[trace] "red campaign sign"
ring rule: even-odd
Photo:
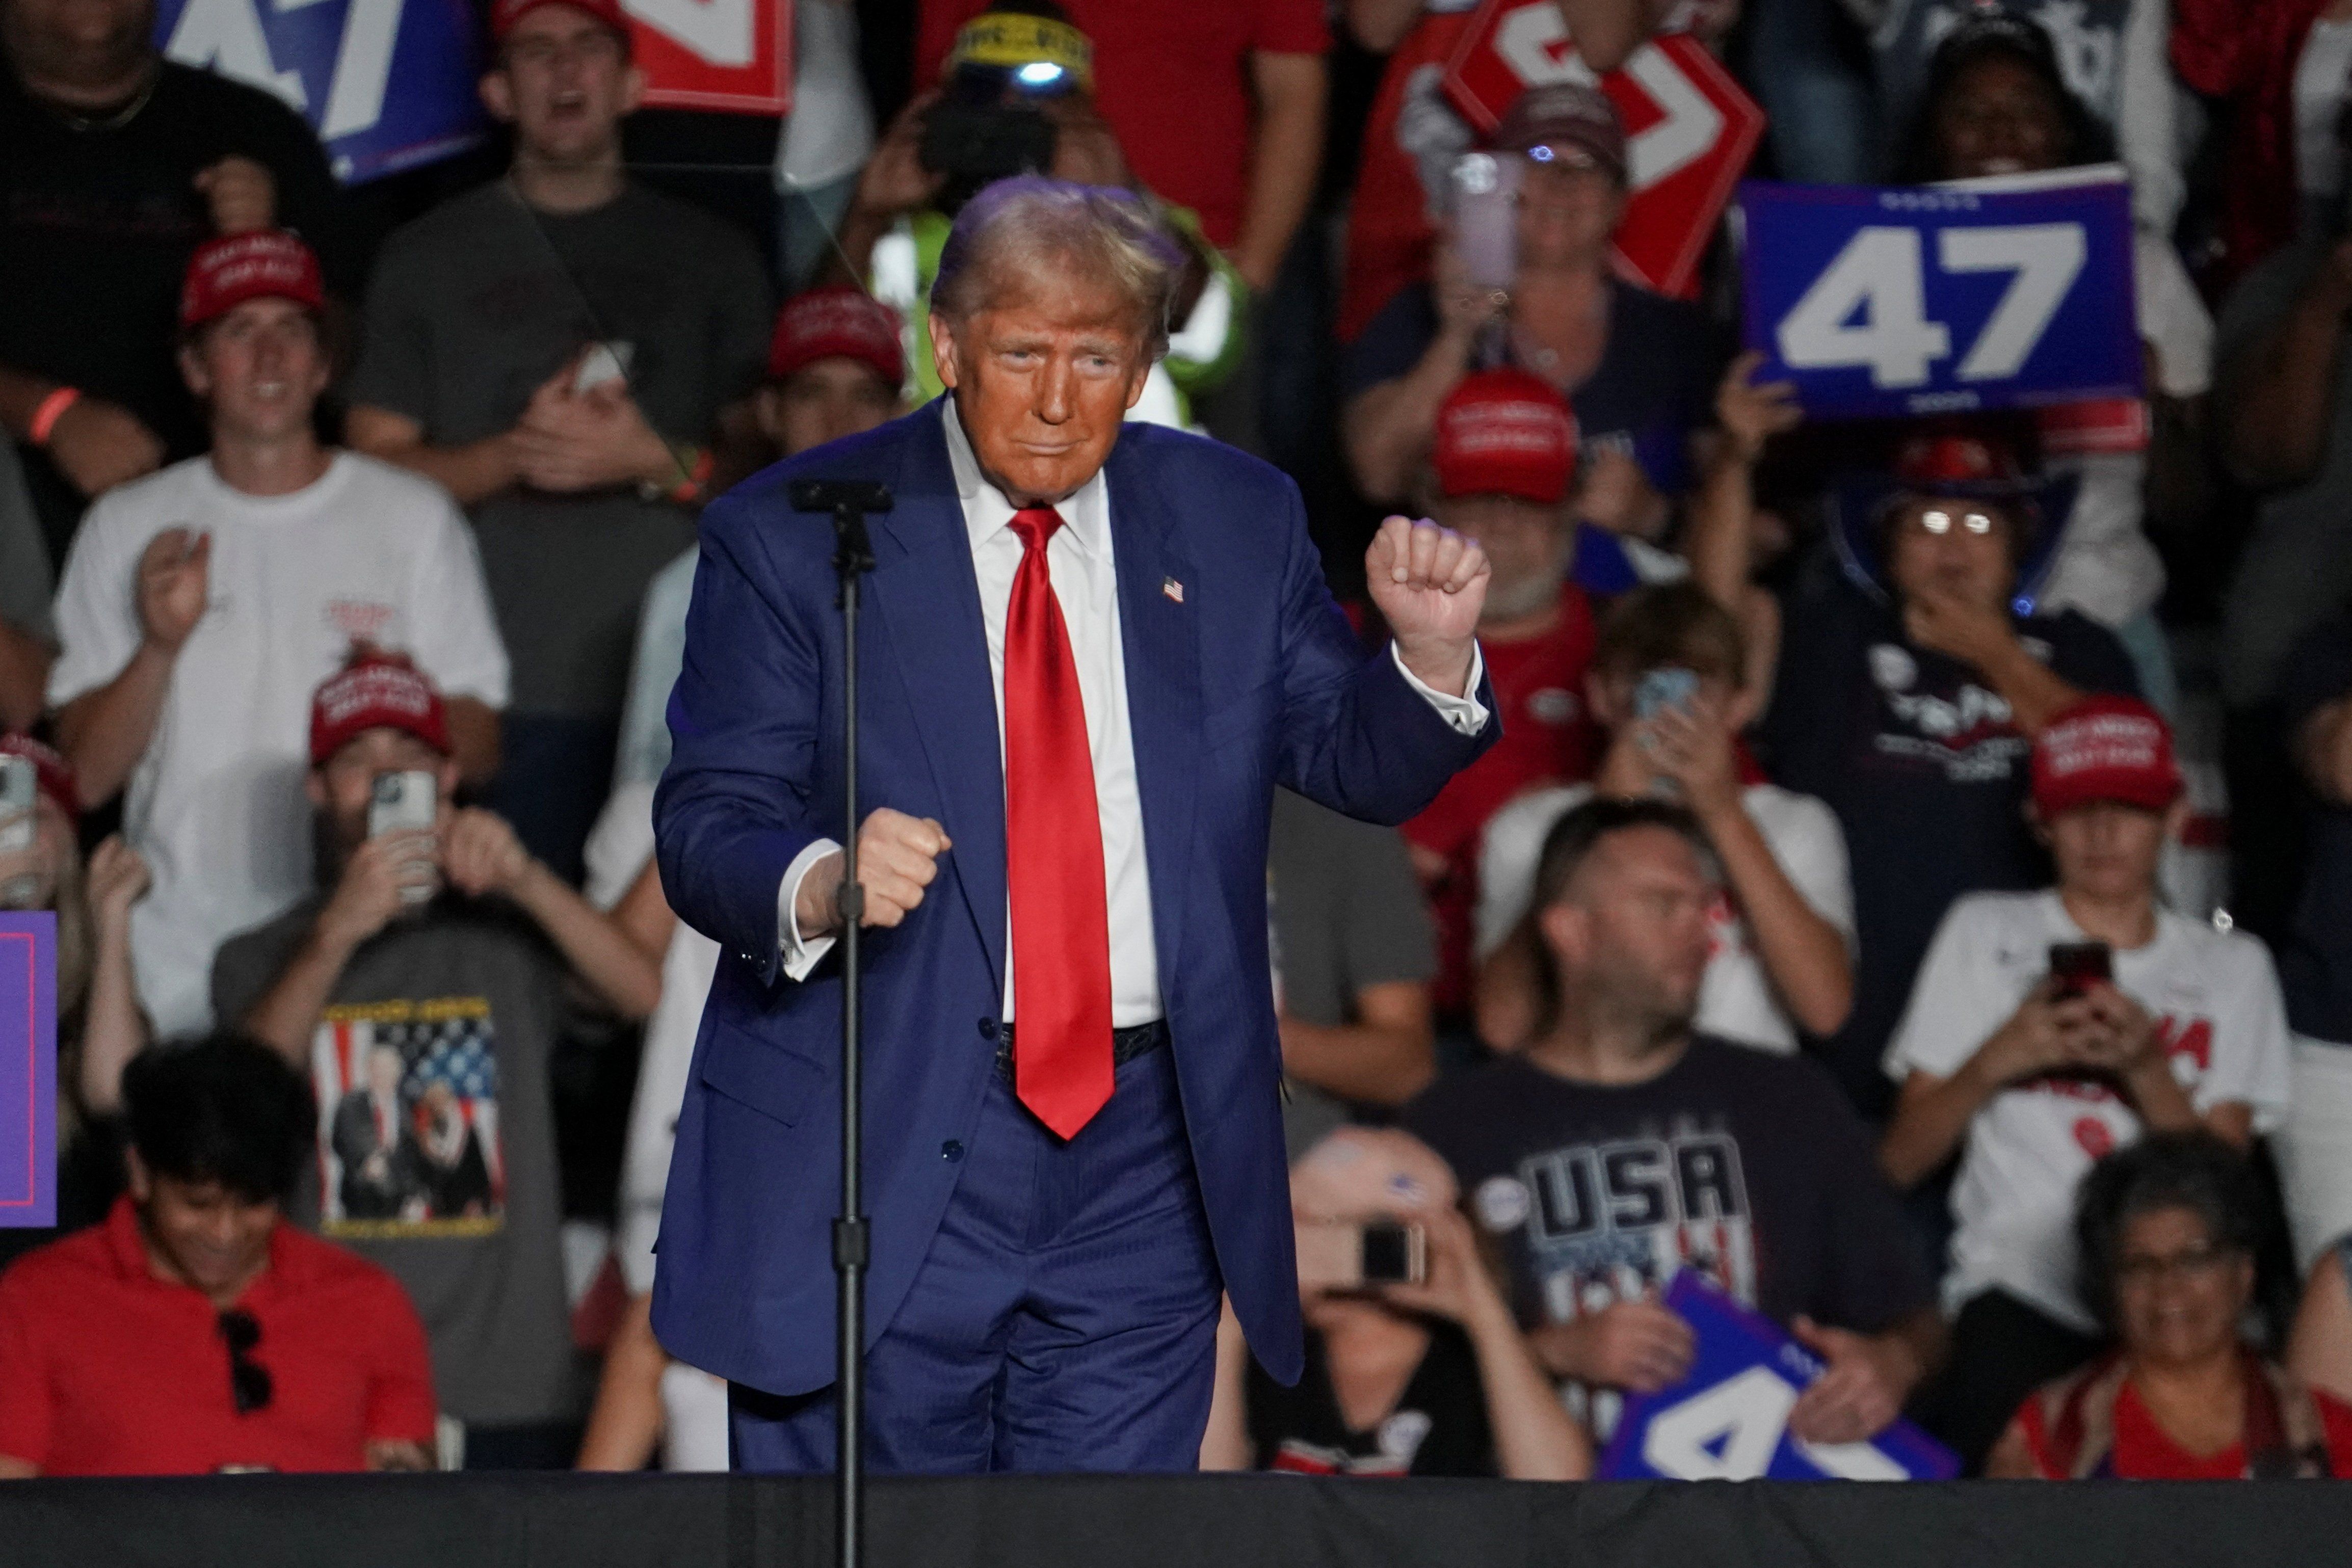
[[[633,23],[635,57],[647,82],[644,101],[649,107],[701,110],[781,116],[789,112],[793,80],[791,0],[621,0]]]
[[[1685,33],[1654,37],[1597,83],[1617,107],[1628,136],[1629,199],[1616,240],[1617,260],[1634,279],[1662,293],[1686,298],[1695,292],[1696,269],[1714,230],[1765,128],[1765,115],[1697,40]],[[1577,54],[1554,0],[1485,0],[1449,62],[1444,86],[1454,105],[1482,135],[1491,135],[1509,104],[1528,87],[1561,82],[1594,83],[1594,74]]]

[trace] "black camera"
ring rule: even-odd
[[[950,190],[966,197],[992,182],[1025,173],[1043,173],[1051,168],[1055,149],[1057,127],[1034,107],[1022,102],[981,101],[952,95],[933,106],[927,115],[918,154],[923,168],[946,177]]]

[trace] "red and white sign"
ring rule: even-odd
[[[1628,136],[1629,199],[1616,240],[1618,261],[1634,279],[1662,293],[1687,298],[1694,291],[1698,263],[1766,125],[1765,115],[1697,40],[1685,33],[1654,37],[1597,84],[1616,105]],[[1555,0],[1485,0],[1448,65],[1444,86],[1458,110],[1483,134],[1491,135],[1509,104],[1528,88],[1561,82],[1596,83],[1595,75],[1577,53]]]
[[[782,116],[789,111],[793,78],[791,0],[621,0],[634,26],[635,57],[648,83],[644,101],[648,106]]]

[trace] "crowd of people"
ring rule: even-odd
[[[0,1288],[0,1476],[330,1469],[725,1467],[728,1386],[663,1351],[647,1309],[669,1151],[720,948],[666,903],[652,826],[706,501],[771,462],[866,431],[941,393],[927,308],[953,216],[994,177],[1021,169],[1141,195],[1185,261],[1164,353],[1129,417],[1197,430],[1289,470],[1368,649],[1382,632],[1344,570],[1384,511],[1427,515],[1482,545],[1492,570],[1478,635],[1501,739],[1400,830],[1278,796],[1266,873],[1308,1362],[1296,1388],[1255,1369],[1228,1314],[1202,1466],[1325,1473],[1588,1477],[1628,1406],[1691,1371],[1695,1331],[1664,1298],[1687,1275],[1780,1325],[1822,1368],[1787,1414],[1802,1444],[1860,1444],[1907,1416],[1979,1475],[2221,1478],[2352,1473],[2352,0],[1551,1],[1586,64],[1606,72],[1667,31],[1715,50],[1769,115],[1758,174],[1892,185],[2121,163],[2130,183],[2143,396],[1969,417],[1832,423],[1729,348],[1740,305],[1727,237],[1685,299],[1633,282],[1613,253],[1642,159],[1610,96],[1576,80],[1530,88],[1482,135],[1441,86],[1476,7],[1448,1],[1322,0],[921,0],[907,39],[911,95],[877,118],[846,0],[796,0],[802,71],[762,234],[632,168],[624,136],[646,90],[618,0],[490,0],[481,86],[504,165],[383,235],[371,229],[301,120],[269,95],[160,57],[150,0],[0,0],[0,902],[57,914],[61,1235],[11,1235]],[[1475,151],[1512,162],[1507,277],[1454,205],[1455,163]],[[625,1118],[565,1085],[614,1058],[635,1064]],[[1403,1277],[1366,1282],[1372,1235],[1410,1240]]]

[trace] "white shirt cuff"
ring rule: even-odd
[[[810,870],[826,855],[840,852],[842,846],[835,841],[821,838],[808,844],[788,867],[780,883],[778,908],[779,946],[784,975],[795,981],[803,979],[833,947],[836,939],[830,936],[803,940],[797,925],[796,906],[799,886]]]
[[[1463,736],[1475,736],[1483,730],[1489,716],[1487,709],[1474,696],[1483,681],[1483,653],[1474,641],[1472,662],[1465,689],[1473,695],[1457,696],[1440,692],[1425,684],[1404,664],[1394,642],[1390,648],[1397,668],[1412,688],[1428,701],[1444,721]]]

